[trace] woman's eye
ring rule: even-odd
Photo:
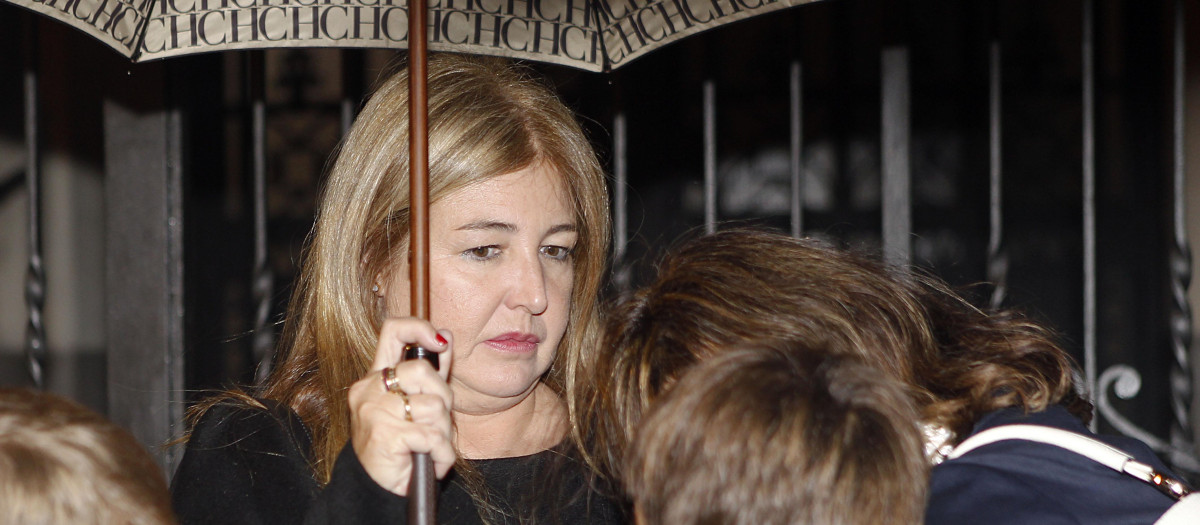
[[[499,252],[499,247],[492,245],[487,246],[481,246],[472,248],[465,251],[463,254],[475,259],[484,260],[497,256]]]
[[[543,254],[552,259],[559,260],[565,260],[569,258],[572,252],[571,248],[551,245],[552,246],[544,246],[541,250]]]

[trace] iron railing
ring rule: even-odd
[[[110,415],[151,445],[178,435],[182,416],[183,308],[180,201],[183,197],[182,118],[168,97],[149,118],[111,103],[105,111],[113,120],[106,124],[109,174],[107,197],[111,203],[146,194],[145,180],[159,180],[160,205],[144,211],[109,213],[109,266],[108,294],[134,293],[111,300],[108,341]],[[1192,360],[1191,308],[1188,298],[1192,264],[1187,226],[1185,126],[1186,30],[1183,1],[1173,0],[1170,6],[1170,161],[1171,243],[1168,253],[1149,260],[1165,260],[1170,280],[1170,313],[1162,323],[1170,338],[1170,361],[1165,380],[1169,390],[1169,428],[1166,438],[1140,427],[1120,412],[1120,401],[1137,397],[1146,374],[1125,363],[1110,363],[1103,371],[1097,352],[1098,202],[1097,198],[1096,15],[1094,0],[1080,0],[1081,230],[1082,374],[1086,387],[1096,401],[1101,422],[1149,444],[1175,467],[1193,475],[1200,474],[1191,412],[1197,363]],[[903,263],[913,262],[912,99],[914,91],[911,48],[890,43],[879,50],[880,244],[886,256]],[[268,371],[279,305],[269,258],[268,124],[273,110],[268,101],[261,52],[254,52],[246,75],[252,136],[254,247],[250,283],[254,303],[252,353],[259,379]],[[987,202],[986,277],[991,286],[987,302],[996,307],[1009,300],[1010,249],[1018,240],[1006,237],[1004,150],[1004,45],[998,36],[989,36],[986,55],[986,95]],[[28,319],[25,361],[31,385],[44,386],[47,346],[44,310],[45,286],[40,175],[39,90],[36,61],[30,59],[24,73],[29,245],[26,296]],[[629,158],[629,137],[637,124],[622,107],[611,110],[611,169],[614,175],[614,284],[621,289],[634,284],[629,190],[636,167]],[[782,66],[787,68],[788,224],[793,235],[806,234],[804,63],[794,58]],[[708,232],[720,227],[721,154],[717,127],[722,109],[717,82],[704,80],[697,112],[701,115],[702,140],[700,144],[703,228]],[[348,74],[338,117],[345,130],[358,106],[364,67],[360,53],[349,51],[342,56]],[[167,266],[137,279],[158,278],[150,284],[130,284],[129,257],[156,259]],[[148,165],[129,157],[153,134],[162,138],[152,142],[161,162]],[[151,320],[161,336],[127,337],[127,331],[146,324],[147,307],[161,309]],[[116,230],[145,220],[160,221],[149,236]],[[160,355],[157,366],[126,368],[124,364]],[[174,456],[163,454],[164,467],[173,471]],[[35,58],[37,51],[29,45],[26,54]],[[152,388],[133,388],[143,380]]]

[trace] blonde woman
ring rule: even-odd
[[[572,428],[565,395],[573,386],[576,364],[596,348],[598,294],[605,266],[609,234],[605,180],[596,156],[570,111],[544,85],[505,61],[442,54],[429,60],[431,321],[410,319],[407,257],[408,207],[407,71],[397,72],[376,91],[344,141],[324,188],[316,222],[289,308],[273,374],[253,395],[229,393],[203,406],[172,486],[175,505],[183,523],[404,522],[412,451],[430,453],[441,483],[438,517],[440,523],[607,523],[617,519],[613,506],[588,491],[565,438]],[[419,343],[440,354],[441,367],[399,359],[407,343]],[[553,491],[539,483],[554,474]]]

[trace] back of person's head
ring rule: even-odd
[[[984,413],[1007,406],[1023,406],[1033,411],[1061,402],[1082,418],[1088,417],[1090,405],[1075,395],[1070,357],[1053,343],[1047,331],[1012,312],[982,312],[937,279],[886,262],[874,255],[835,247],[826,242],[752,229],[730,229],[686,240],[663,256],[655,279],[615,305],[606,322],[603,351],[597,355],[593,375],[607,379],[580,396],[580,423],[592,466],[609,478],[620,478],[617,465],[647,406],[687,369],[733,346],[772,344],[782,341],[824,342],[853,354],[882,373],[909,386],[924,423],[943,427],[963,437]]]
[[[935,344],[918,297],[892,279],[886,266],[810,239],[798,239],[758,230],[726,230],[690,239],[672,248],[659,263],[655,278],[615,305],[607,319],[603,352],[597,355],[596,376],[611,379],[597,384],[584,409],[591,413],[580,419],[593,452],[593,466],[609,477],[620,477],[616,465],[648,405],[690,367],[736,346],[770,344],[783,341],[821,341],[855,353],[884,373],[907,383],[914,376],[911,362],[896,349],[910,349],[919,353],[931,353]]]
[[[921,523],[929,465],[922,457],[916,411],[905,387],[852,356],[831,354],[824,349],[795,346],[732,348],[689,370],[652,405],[626,457],[625,485],[641,525],[748,525]]]
[[[159,525],[174,523],[165,477],[151,455],[130,433],[81,405],[58,396],[22,389],[0,388],[0,522],[16,524],[46,524],[99,525],[104,524]]]

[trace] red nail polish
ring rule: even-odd
[[[444,347],[448,342],[444,337],[439,334],[436,337],[437,342]]]

